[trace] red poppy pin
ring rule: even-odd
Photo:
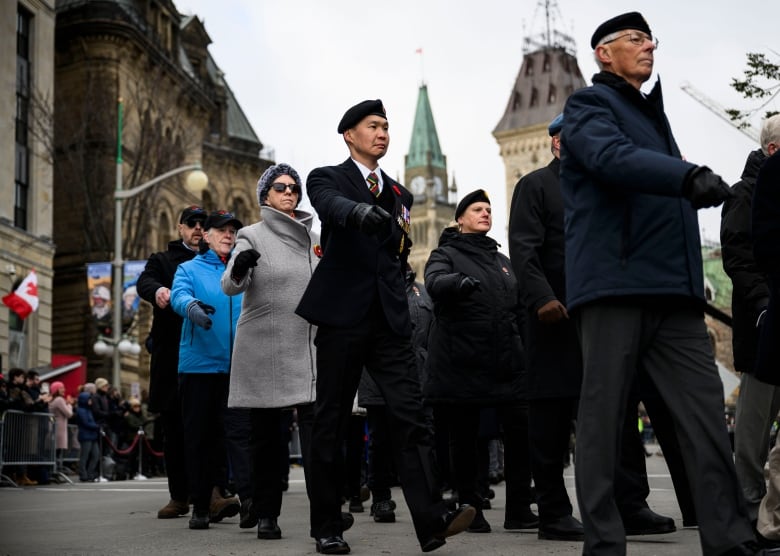
[[[399,188],[395,185],[393,185],[392,188],[394,192],[395,192],[397,196],[401,196],[401,192]]]
[[[313,247],[313,251],[315,255],[319,258],[321,258],[323,254],[322,248],[321,248],[320,244],[315,244]]]

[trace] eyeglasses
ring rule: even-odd
[[[633,44],[637,46],[642,46],[646,40],[651,42],[656,50],[659,45],[659,40],[655,37],[649,36],[645,34],[639,34],[631,32],[623,34],[600,44],[604,45],[608,44],[622,38],[627,37],[629,41]]]
[[[300,195],[301,191],[301,187],[296,183],[290,184],[279,182],[275,182],[271,184],[271,186],[275,192],[285,192],[289,188],[291,193]]]
[[[190,228],[194,228],[199,225],[202,229],[204,224],[205,220],[206,219],[198,218],[190,218],[185,221],[185,224]]]

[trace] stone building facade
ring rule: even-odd
[[[3,0],[0,12],[0,50],[5,53],[0,59],[0,180],[4,184],[0,188],[0,297],[12,292],[33,269],[37,274],[39,309],[23,320],[4,305],[0,305],[0,354],[3,372],[14,366],[25,368],[42,366],[50,363],[52,351],[53,298],[52,294],[54,246],[53,238],[53,171],[51,154],[46,138],[51,136],[51,113],[49,101],[54,95],[54,70],[53,57],[55,26],[55,0]]]
[[[57,248],[54,264],[54,301],[57,312],[52,338],[56,352],[86,354],[89,358],[89,377],[110,376],[111,360],[95,355],[92,348],[98,334],[90,314],[86,272],[87,263],[113,260],[114,192],[120,173],[123,189],[129,189],[183,165],[200,162],[209,179],[209,188],[198,197],[184,189],[185,174],[173,177],[122,203],[123,260],[142,260],[177,237],[176,226],[181,209],[194,203],[209,209],[231,209],[244,223],[257,220],[255,189],[258,176],[273,162],[260,157],[262,145],[209,52],[210,38],[198,16],[182,16],[170,0],[61,0],[57,2],[56,50],[55,140],[56,148],[54,190],[57,207],[53,220],[53,233]],[[140,356],[123,356],[121,379],[126,393],[128,383],[147,383],[148,357],[144,350]],[[142,345],[148,331],[150,307],[142,307],[131,335]]]

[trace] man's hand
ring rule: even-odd
[[[731,189],[727,183],[719,176],[715,174],[706,166],[700,166],[691,171],[686,180],[683,186],[683,196],[689,199],[692,205],[696,209],[705,208],[718,206],[733,196]]]
[[[157,289],[155,293],[155,301],[157,306],[162,309],[166,308],[170,302],[170,289],[164,286]]]
[[[235,258],[230,276],[237,282],[243,279],[251,268],[257,266],[257,262],[262,255],[254,249],[249,249],[239,253]]]
[[[546,303],[537,310],[537,316],[540,322],[547,324],[551,324],[570,318],[564,305],[560,303],[556,298]]]
[[[193,300],[187,307],[187,314],[189,319],[196,325],[208,330],[212,327],[212,321],[208,315],[215,313],[215,308],[198,300]]]
[[[387,227],[391,220],[390,214],[382,208],[376,205],[372,205],[365,203],[359,203],[350,211],[347,221],[354,227],[366,234],[373,235],[379,233],[382,229]]]

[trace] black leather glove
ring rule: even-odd
[[[239,281],[243,279],[251,268],[257,266],[257,262],[262,255],[254,249],[249,249],[239,253],[235,258],[231,272],[231,276],[234,280]]]
[[[212,320],[207,316],[216,312],[215,308],[198,300],[193,300],[187,307],[187,314],[189,319],[195,324],[207,330],[209,330],[212,326]]]
[[[715,174],[706,166],[700,166],[691,171],[686,180],[683,186],[683,196],[689,199],[693,207],[698,209],[718,206],[733,196],[731,189],[727,183],[719,176]]]
[[[354,227],[367,234],[372,235],[379,233],[384,228],[388,225],[391,220],[390,214],[382,208],[376,205],[372,205],[365,203],[358,203],[348,215],[348,222]]]
[[[458,285],[458,293],[465,296],[471,293],[480,287],[480,281],[477,279],[470,276],[464,276],[460,281]]]

